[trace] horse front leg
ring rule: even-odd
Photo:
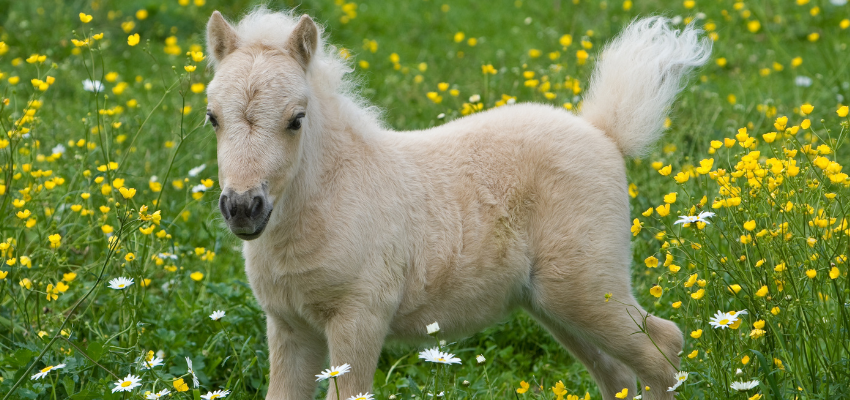
[[[305,326],[294,326],[283,320],[267,314],[267,332],[269,347],[270,377],[266,400],[300,400],[313,398],[317,385],[315,375],[321,372],[321,368],[327,356],[327,348],[323,335]]]
[[[332,366],[338,366],[348,363],[351,367],[351,371],[337,379],[340,399],[344,399],[371,391],[375,370],[389,325],[389,317],[380,317],[381,312],[364,307],[353,313],[340,313],[331,320],[327,328],[328,345],[330,352],[330,362]],[[336,400],[337,396],[334,386],[334,382],[330,382],[327,399]]]

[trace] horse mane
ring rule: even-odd
[[[307,77],[314,91],[320,97],[336,95],[339,105],[338,116],[348,118],[383,129],[382,111],[363,97],[359,91],[359,82],[350,73],[354,70],[351,64],[341,53],[337,47],[328,43],[323,25],[316,22],[319,32],[319,39],[316,52],[311,59]],[[242,17],[234,27],[238,35],[240,46],[260,45],[273,48],[284,49],[288,39],[301,17],[292,11],[272,11],[264,5],[259,5]]]

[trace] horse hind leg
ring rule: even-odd
[[[551,333],[553,337],[584,365],[598,386],[604,399],[615,399],[614,395],[626,387],[632,393],[636,393],[636,376],[628,366],[603,351],[591,342],[570,331],[569,328],[542,313],[536,313],[532,310],[528,311]]]
[[[673,399],[672,393],[667,392],[667,388],[673,385],[679,364],[678,354],[683,346],[683,336],[678,327],[672,322],[647,314],[632,296],[627,269],[616,271],[595,265],[583,265],[568,269],[550,266],[539,269],[533,288],[533,314],[546,316],[549,320],[544,322],[558,339],[574,352],[578,358],[584,357],[592,361],[594,352],[580,357],[581,349],[594,348],[586,345],[591,344],[634,371],[644,386],[649,386],[650,390],[644,392],[643,399]],[[621,390],[626,387],[632,397],[634,383],[625,384],[626,375],[620,372],[620,366],[612,361],[599,367],[590,367],[590,363],[582,360],[589,369],[599,368],[591,374],[603,374],[607,371],[615,371],[614,378],[596,378],[608,400],[611,390]],[[605,293],[615,293],[615,301],[605,302]],[[575,338],[585,338],[578,341],[572,340],[566,332],[566,326]],[[623,385],[611,389],[608,385]],[[641,326],[647,334],[640,333]]]

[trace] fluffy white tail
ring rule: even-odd
[[[671,29],[668,19],[661,17],[652,17],[634,21],[604,49],[591,78],[589,91],[582,106],[581,116],[613,138],[625,156],[641,156],[659,137],[669,108],[678,93],[683,87],[686,75],[694,68],[703,65],[708,59],[711,52],[711,41],[707,38],[699,38],[702,31],[689,26],[682,31]]]

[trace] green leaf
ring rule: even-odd
[[[86,389],[84,389],[84,390],[69,397],[69,400],[91,400],[100,398],[101,394],[99,393],[92,392]]]

